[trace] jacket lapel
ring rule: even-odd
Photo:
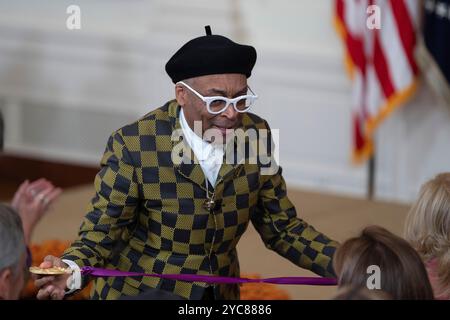
[[[184,160],[180,164],[174,163],[174,166],[179,174],[195,183],[196,184],[206,191],[205,180],[205,176],[197,158],[192,150],[188,144],[184,142],[184,138],[180,138],[182,139],[177,140],[172,139],[172,150],[178,143],[183,143],[183,154]],[[175,100],[170,103],[168,110],[169,115],[172,125],[172,130],[178,132],[178,136],[183,136],[179,116],[181,108]]]
[[[238,176],[246,160],[245,155],[245,151],[237,147],[236,136],[233,142],[229,143],[226,147],[224,156],[223,163],[219,172],[216,184],[217,187],[220,183],[224,183],[231,179],[232,179]]]

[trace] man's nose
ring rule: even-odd
[[[231,102],[228,106],[222,113],[224,116],[231,120],[234,120],[237,116],[238,114],[235,109],[233,104]]]

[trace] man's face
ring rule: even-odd
[[[182,85],[176,85],[176,95],[178,103],[183,107],[185,117],[190,127],[194,130],[194,121],[201,121],[202,125],[202,133],[209,129],[218,129],[224,137],[227,129],[236,129],[241,125],[242,113],[236,112],[231,103],[225,111],[219,114],[210,114],[207,109],[205,103],[191,91]],[[210,75],[193,78],[184,81],[195,90],[203,96],[223,96],[229,98],[233,98],[247,94],[247,79],[245,75],[241,74],[220,74],[218,75]]]
[[[0,271],[0,298],[7,300],[15,300],[19,299],[22,290],[25,284],[26,253],[24,253],[21,258],[17,270],[13,270],[10,268],[6,268]]]

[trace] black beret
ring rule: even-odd
[[[207,36],[202,36],[191,40],[182,46],[170,59],[166,64],[165,69],[167,73],[174,83],[190,78],[204,75],[234,73],[245,74],[247,78],[251,76],[251,72],[255,64],[257,55],[254,47],[236,43],[226,37],[219,35],[212,35],[209,26],[205,26]]]

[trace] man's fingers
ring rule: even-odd
[[[50,255],[49,255],[45,257],[43,262],[40,265],[41,268],[50,268],[54,266],[58,267],[62,267],[62,261],[58,258],[54,256]]]
[[[39,299],[37,300],[45,300],[52,299],[56,300],[57,298],[61,296],[60,291],[59,289],[52,285],[50,285],[46,287],[39,290],[37,296],[35,297]]]
[[[52,285],[50,285],[44,289],[47,291],[47,296],[51,298],[49,299],[55,300],[59,300],[63,299],[64,295],[64,291]]]
[[[44,260],[40,265],[41,268],[49,268],[54,266],[54,263],[57,258],[56,257],[51,255],[47,255],[44,259]]]
[[[43,262],[41,263],[39,267],[42,268],[50,268],[54,266],[57,267],[61,267],[66,268],[67,266],[60,258],[50,255],[49,255],[45,257]]]
[[[44,257],[44,261],[47,261],[52,262],[56,259],[58,259],[54,256],[52,255],[48,255]]]
[[[51,268],[53,266],[53,262],[51,261],[46,261],[42,262],[39,266],[41,268]]]
[[[35,286],[39,288],[44,286],[44,285],[49,283],[55,280],[55,277],[53,276],[47,276],[40,278],[36,280],[35,281]]]
[[[56,287],[50,295],[52,300],[61,300],[63,299],[65,294],[64,291],[61,290],[57,288]]]
[[[47,300],[51,298],[51,293],[52,295],[54,286],[51,284],[46,284],[41,288],[40,288],[37,295],[37,299],[40,300]]]
[[[49,299],[49,294],[45,287],[44,289],[40,289],[38,292],[37,296],[36,296],[38,300],[44,300]]]

